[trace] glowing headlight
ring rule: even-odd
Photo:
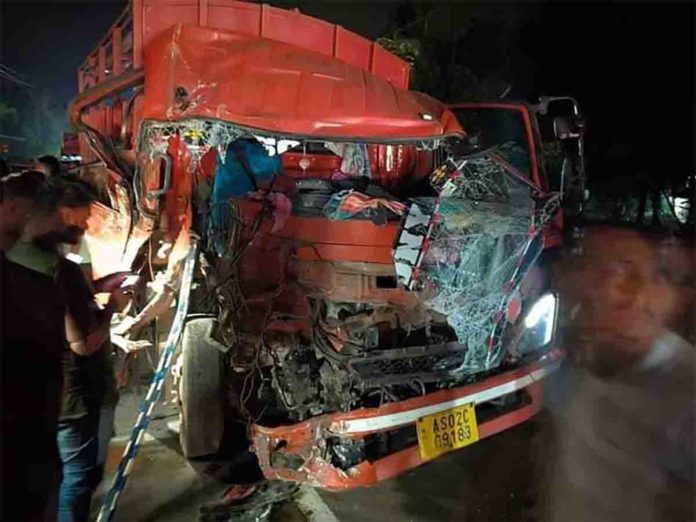
[[[524,319],[524,323],[527,330],[532,336],[537,346],[545,346],[551,341],[553,336],[555,325],[557,309],[557,298],[555,295],[548,293],[539,298],[532,306]]]

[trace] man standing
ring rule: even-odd
[[[63,345],[67,345],[62,354],[63,399],[58,426],[58,444],[63,474],[58,501],[58,520],[87,520],[91,496],[96,485],[99,411],[104,392],[103,365],[101,348],[108,338],[111,313],[127,304],[127,298],[121,290],[113,291],[105,309],[101,310],[95,304],[92,291],[79,266],[57,255],[62,244],[76,244],[81,240],[87,225],[93,195],[84,183],[53,179],[49,183],[51,189],[40,203],[40,212],[28,223],[23,240],[7,253],[10,260],[27,265],[39,265],[54,278],[64,301],[64,324]]]
[[[695,369],[696,349],[679,334],[672,320],[679,312],[681,296],[693,283],[693,276],[678,273],[674,263],[677,250],[661,258],[659,244],[633,231],[613,228],[590,228],[581,242],[581,255],[559,263],[557,278],[564,299],[572,313],[565,330],[567,344],[573,351],[560,388],[568,395],[556,405],[559,430],[558,454],[553,460],[555,469],[551,478],[550,518],[554,520],[694,520],[694,485],[694,413],[696,409]]]
[[[56,435],[61,389],[61,356],[65,346],[65,300],[53,278],[59,257],[29,242],[24,248],[10,250],[0,256],[1,297],[1,375],[0,414],[2,419],[0,437],[2,497],[0,507],[0,519],[5,520],[49,520],[55,518],[55,506],[48,506],[60,480],[60,463],[56,442]],[[39,173],[21,173],[2,180],[3,195],[2,206],[3,249],[12,245],[29,218],[30,204],[36,183],[45,177]],[[33,210],[35,220],[45,221],[48,230],[52,211],[44,205],[52,197],[44,186]],[[25,200],[14,207],[10,201]]]

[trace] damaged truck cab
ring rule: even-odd
[[[139,325],[167,311],[183,276],[182,261],[191,248],[198,248],[187,317],[176,359],[182,449],[192,462],[235,462],[251,454],[266,478],[294,481],[337,490],[373,484],[527,420],[541,409],[543,378],[558,367],[563,352],[554,338],[558,303],[547,272],[545,251],[560,242],[563,179],[551,185],[543,165],[538,116],[547,113],[549,99],[536,106],[501,102],[445,106],[430,97],[408,90],[409,65],[379,46],[343,28],[292,11],[232,0],[134,0],[80,69],[80,95],[71,103],[71,119],[81,132],[82,158],[99,160],[90,170],[104,189],[88,239],[96,276],[123,269],[142,271],[158,289],[133,321]],[[559,138],[574,140],[564,171],[575,186],[582,177],[582,144],[576,114],[556,120]],[[132,341],[147,330],[131,329]]]

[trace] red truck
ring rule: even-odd
[[[423,94],[408,90],[409,64],[349,30],[288,9],[231,0],[134,0],[79,69],[79,93],[70,106],[71,121],[80,131],[82,160],[101,160],[92,169],[107,194],[88,238],[95,277],[119,270],[139,270],[153,280],[166,273],[170,288],[178,288],[183,258],[191,244],[199,245],[186,321],[178,353],[181,442],[185,455],[195,463],[237,462],[252,454],[264,476],[336,490],[372,484],[526,421],[542,408],[542,379],[557,368],[563,353],[554,336],[558,303],[548,275],[548,249],[560,243],[562,191],[576,193],[582,178],[582,124],[574,99],[543,99],[538,105],[498,101],[446,106]],[[553,120],[565,153],[562,177],[545,169],[539,120],[557,103],[569,103],[573,114]]]

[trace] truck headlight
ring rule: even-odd
[[[536,348],[545,346],[552,341],[555,328],[558,303],[557,297],[554,294],[548,293],[541,296],[532,306],[525,317],[524,322],[527,334],[531,339],[531,344]]]

